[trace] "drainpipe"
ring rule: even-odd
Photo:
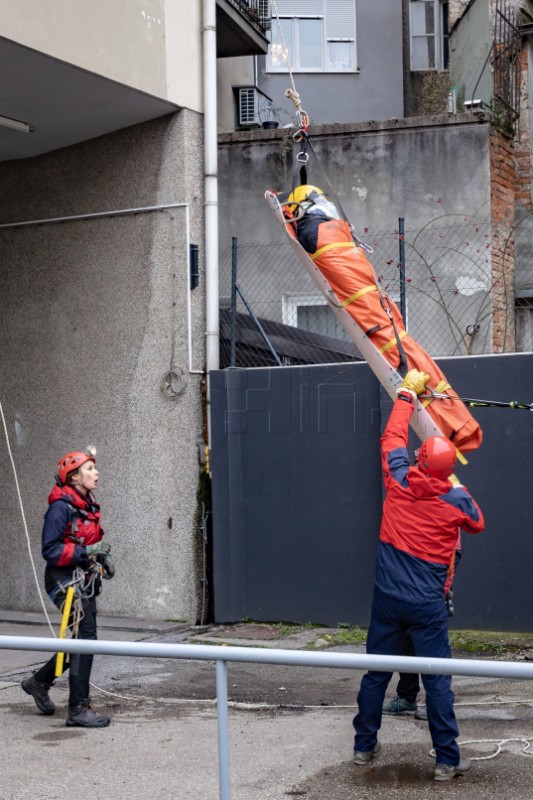
[[[216,0],[203,0],[203,60],[204,124],[204,179],[205,201],[205,249],[206,271],[206,364],[208,376],[208,389],[207,400],[210,401],[209,372],[219,368],[219,298],[218,275],[218,192],[217,169],[217,78],[216,35]],[[210,415],[208,405],[208,420]]]

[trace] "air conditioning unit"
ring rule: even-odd
[[[271,99],[264,93],[255,86],[240,86],[238,87],[233,87],[236,94],[237,114],[237,127],[242,128],[261,127],[261,122],[259,115],[259,111],[265,102],[270,103]]]

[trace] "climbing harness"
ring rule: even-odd
[[[99,580],[105,576],[103,566],[96,558],[90,557],[90,569],[86,572],[78,567],[74,569],[72,577],[69,581],[58,582],[57,587],[54,593],[56,600],[60,593],[65,593],[65,598],[60,607],[61,620],[58,639],[65,639],[68,631],[70,631],[70,638],[77,639],[79,630],[79,626],[84,616],[83,603],[95,596],[98,592]],[[56,656],[55,677],[60,677],[64,671],[65,654],[59,651]],[[67,654],[67,661],[71,656]]]

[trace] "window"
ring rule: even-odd
[[[284,324],[324,336],[349,341],[353,341],[329,307],[324,297],[320,295],[300,294],[285,294],[282,298],[282,320]]]
[[[533,350],[533,297],[527,296],[528,292],[526,291],[523,296],[515,298],[515,314],[516,336],[516,352],[528,352]]]
[[[444,70],[448,68],[449,53],[448,48],[448,3],[441,0],[410,0],[410,29],[411,51],[411,70],[415,71],[430,70]]]
[[[288,72],[287,57],[292,70],[303,72],[352,72],[356,70],[355,25],[355,0],[277,0],[276,4],[279,18],[272,17],[271,40],[267,62],[267,69],[271,71]]]

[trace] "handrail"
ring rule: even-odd
[[[263,0],[229,0],[229,3],[260,33],[265,37],[270,20],[268,13],[268,4]]]
[[[72,653],[216,661],[216,686],[219,766],[219,800],[230,800],[227,671],[227,662],[240,662],[372,670],[390,672],[396,671],[432,674],[527,679],[533,679],[533,663],[521,663],[501,661],[490,661],[397,656],[285,650],[239,647],[221,647],[214,645],[201,645],[143,642],[125,642],[94,640],[61,640],[61,652]],[[57,652],[59,640],[50,638],[15,636],[0,636],[0,649]]]

